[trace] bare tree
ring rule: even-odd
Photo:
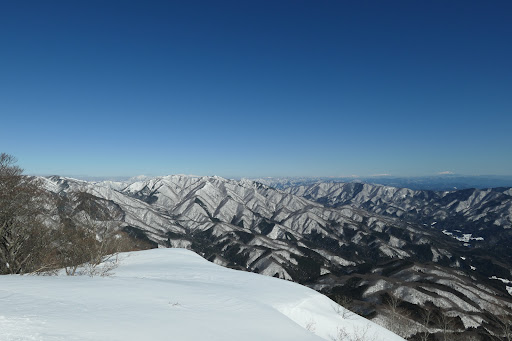
[[[352,298],[349,297],[344,295],[337,295],[333,298],[337,304],[333,306],[334,311],[343,318],[345,319],[350,317],[355,314],[351,311],[353,308],[353,302]]]
[[[512,341],[512,316],[510,315],[495,315],[495,320],[497,323],[500,329],[502,338],[507,341]]]
[[[435,321],[439,328],[440,328],[442,340],[447,341],[451,340],[451,336],[455,331],[456,327],[454,319],[443,312],[442,312],[436,317]]]
[[[91,261],[94,256],[94,250],[96,242],[94,233],[84,228],[78,228],[62,225],[55,233],[55,238],[57,250],[57,257],[59,265],[64,269],[67,275],[76,275],[80,266]]]
[[[1,152],[0,157],[0,274],[49,273],[55,273],[60,269],[64,269],[68,275],[86,274],[91,275],[104,275],[117,266],[117,253],[137,249],[129,236],[117,230],[119,224],[113,223],[107,208],[97,202],[98,198],[81,190],[66,197],[52,197],[45,189],[41,179],[24,175],[22,169],[16,165],[16,159],[10,155]],[[61,217],[60,225],[45,226],[44,218],[52,209],[65,207],[71,203],[68,212]]]
[[[375,333],[371,333],[369,324],[359,327],[355,327],[350,333],[345,327],[341,326],[337,327],[336,335],[331,335],[330,338],[333,341],[374,341],[377,339],[377,335]]]
[[[387,328],[396,334],[404,338],[406,338],[410,333],[412,326],[411,320],[409,319],[410,315],[409,311],[406,310],[401,307],[400,306],[401,301],[396,297],[390,294],[385,301],[385,310],[389,318]]]
[[[10,155],[1,152],[0,157],[0,274],[19,274],[33,271],[42,265],[41,261],[46,253],[48,233],[42,221],[41,216],[48,201],[47,197],[40,181],[35,178],[23,175],[23,170],[16,165],[16,159]]]
[[[488,331],[488,335],[497,340],[512,341],[512,315],[508,314],[504,311],[498,312],[499,311],[494,311],[490,319],[496,327],[493,332]]]
[[[131,239],[124,233],[118,230],[118,224],[109,222],[111,218],[108,212],[97,202],[98,198],[82,189],[69,194],[66,199],[72,206],[73,217],[66,217],[54,235],[57,246],[57,257],[61,267],[65,269],[67,275],[77,275],[102,276],[106,275],[117,266],[118,252],[131,251],[137,249]]]
[[[422,330],[419,334],[419,337],[421,341],[428,341],[432,333],[430,331],[429,326],[432,322],[433,318],[433,311],[427,307],[425,307],[425,311],[424,309],[421,314]]]

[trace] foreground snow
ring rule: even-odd
[[[364,339],[371,341],[386,340],[403,340],[394,334],[357,315],[343,316],[336,308],[336,304],[321,294],[302,286],[286,281],[260,275],[227,269],[208,262],[193,252],[181,249],[157,249],[121,254],[120,265],[111,277],[91,277],[0,276],[0,341],[42,340],[46,341],[101,340],[178,340],[242,340],[246,341],[279,340],[330,340],[337,337],[340,330],[354,336],[364,334]]]

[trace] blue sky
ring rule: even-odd
[[[236,1],[4,1],[0,3],[0,151],[15,155],[27,173],[102,176],[158,175],[179,173],[228,176],[333,176],[387,174],[398,176],[424,175],[447,171],[464,174],[512,174],[512,19],[512,2],[504,1]]]

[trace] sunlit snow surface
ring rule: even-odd
[[[338,334],[337,330],[343,329],[350,334],[364,334],[367,340],[403,340],[394,334],[354,314],[344,317],[338,312],[333,301],[311,289],[286,281],[260,275],[223,268],[205,260],[193,252],[181,249],[157,249],[121,254],[120,265],[111,277],[25,276],[0,276],[0,341],[42,340],[46,341],[101,340],[178,340],[241,340],[245,341],[280,340],[330,340]]]

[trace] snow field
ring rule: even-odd
[[[193,252],[182,249],[156,249],[122,254],[120,264],[111,277],[23,276],[14,275],[0,277],[0,341],[42,340],[46,341],[153,340],[239,340],[250,341],[273,340],[331,340],[340,328],[352,335],[365,331],[368,340],[377,341],[382,340],[397,341],[402,339],[389,331],[355,314],[343,317],[335,311],[336,304],[326,297],[310,289],[284,280],[223,268],[205,260]]]

